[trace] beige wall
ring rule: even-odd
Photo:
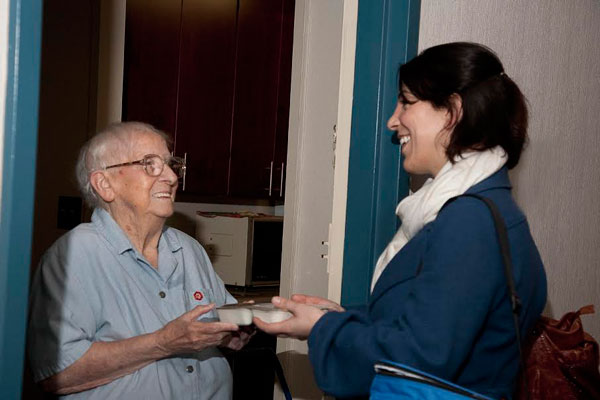
[[[349,157],[350,145],[355,65],[356,39],[358,12],[358,0],[344,0],[341,42],[339,89],[335,152],[334,156],[335,162],[333,181],[333,204],[329,237],[328,280],[328,298],[339,303],[341,299],[342,277],[345,237]]]
[[[125,28],[126,0],[102,0],[100,4],[100,17],[98,59],[98,73],[96,129],[101,130],[112,122],[116,122],[121,120],[122,109],[123,75]]]
[[[345,10],[352,2],[356,8],[356,0],[297,0],[295,17],[291,99],[288,144],[288,158],[282,263],[281,294],[287,297],[293,293],[304,293],[328,297],[330,272],[327,258],[321,256],[330,254],[328,246],[321,243],[329,241],[329,233],[334,197],[334,181],[344,179],[335,175],[334,167],[335,125],[351,113],[339,111],[346,106],[351,107],[351,102],[340,99],[341,85],[340,75],[345,66],[341,66]],[[306,343],[295,340],[283,340],[279,339],[278,350],[294,399],[317,399],[322,397],[322,393],[315,385],[311,367],[306,354]],[[349,123],[345,121],[337,135],[348,135],[341,140],[347,153],[349,138]],[[336,282],[341,283],[341,263],[336,263]],[[340,163],[347,166],[347,155],[341,155],[336,164]],[[336,198],[345,197],[345,186]],[[282,398],[281,393],[276,391],[276,399]],[[341,253],[335,257],[341,260]]]
[[[530,142],[521,162],[511,175],[517,200],[526,213],[546,267],[549,287],[547,313],[556,317],[587,304],[595,303],[599,314],[584,317],[584,326],[595,338],[600,338],[600,158],[598,154],[600,143],[600,4],[597,0],[458,0],[452,1],[422,0],[419,50],[441,43],[460,40],[480,42],[493,48],[503,61],[507,73],[520,85],[530,104]]]

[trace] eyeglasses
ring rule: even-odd
[[[105,167],[105,169],[134,165],[142,165],[145,171],[149,176],[156,177],[162,174],[165,164],[180,178],[185,178],[186,170],[186,160],[182,158],[170,156],[165,160],[161,156],[153,154],[148,154],[143,157],[143,159],[129,162],[112,165]]]

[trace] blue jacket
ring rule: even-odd
[[[367,396],[374,375],[373,366],[376,361],[385,359],[406,364],[492,397],[511,397],[518,368],[518,352],[500,250],[491,213],[484,203],[474,198],[459,198],[441,210],[436,219],[427,225],[405,245],[387,266],[377,283],[365,311],[330,312],[323,316],[313,328],[308,339],[309,355],[318,385],[326,392],[339,397]],[[512,198],[507,169],[503,169],[469,189],[466,193],[477,193],[494,201],[502,214],[508,231],[516,287],[523,304],[519,325],[525,336],[540,315],[546,302],[546,278],[543,265],[525,217]]]

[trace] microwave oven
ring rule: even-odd
[[[255,286],[278,285],[280,278],[283,225],[283,217],[267,215],[198,212],[196,218],[196,238],[205,249],[212,263],[214,269],[226,285],[239,286]]]

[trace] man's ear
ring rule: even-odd
[[[450,108],[448,111],[448,115],[447,128],[452,129],[459,123],[463,116],[462,99],[460,95],[455,93],[450,96]]]
[[[97,194],[107,203],[113,201],[115,197],[115,193],[109,178],[105,172],[106,171],[94,171],[90,177],[90,183],[94,189]]]

